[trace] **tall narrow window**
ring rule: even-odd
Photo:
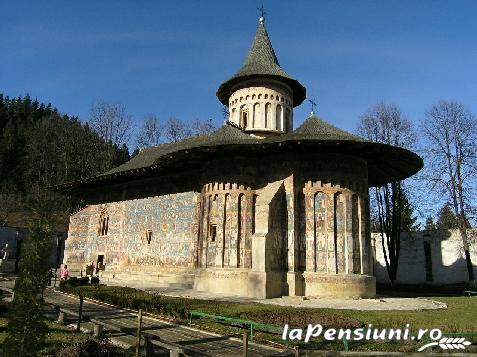
[[[215,224],[211,224],[209,228],[209,234],[210,240],[211,242],[215,242],[217,233],[217,225]]]
[[[275,129],[281,131],[282,129],[282,109],[281,105],[277,105],[276,108],[276,123]]]
[[[264,119],[265,119],[264,123],[264,127],[267,128],[268,128],[271,114],[271,105],[270,103],[266,103],[265,108],[265,114]]]
[[[258,125],[257,121],[260,116],[260,105],[259,103],[255,103],[253,107],[253,116],[252,127],[254,128],[258,126]]]
[[[147,244],[150,244],[152,239],[152,230],[149,229],[145,231],[145,238],[147,242]]]
[[[215,195],[211,197],[209,216],[209,226],[208,233],[209,239],[211,242],[215,242],[216,237],[217,233],[217,228],[218,208],[217,195]]]
[[[244,129],[246,129],[248,125],[248,111],[246,107],[247,106],[242,106],[240,110],[240,127]]]
[[[103,209],[100,214],[98,225],[98,236],[104,236],[108,234],[109,217],[107,213],[106,209]]]
[[[287,131],[291,131],[293,129],[292,126],[292,122],[291,113],[290,109],[287,108],[285,112],[285,121],[283,130]]]

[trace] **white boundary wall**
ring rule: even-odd
[[[432,231],[410,232],[403,232],[401,236],[401,247],[398,272],[397,277],[397,283],[413,284],[450,284],[468,281],[468,274],[460,234],[458,230],[453,230],[445,231],[436,230]],[[374,273],[378,283],[390,283],[386,269],[380,234],[373,233],[372,238],[374,254]],[[477,277],[477,243],[475,237],[477,234],[476,230],[469,233],[471,244],[471,257],[475,274]],[[428,244],[430,256],[426,258],[425,248],[425,244]]]

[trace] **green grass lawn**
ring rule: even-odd
[[[76,345],[83,349],[88,346],[88,342],[91,342],[91,336],[83,333],[79,333],[72,331],[66,326],[55,323],[56,322],[47,321],[48,333],[45,344],[41,351],[37,354],[40,356],[55,356],[59,350]],[[3,342],[7,336],[6,327],[8,323],[8,304],[1,302],[2,306],[0,313],[0,355],[3,355]],[[116,347],[111,347],[112,355],[117,356],[133,356],[129,352]],[[72,357],[67,351],[67,353],[60,356],[65,356]]]
[[[122,287],[104,286],[84,286],[80,287],[67,287],[68,292],[111,303],[121,307],[136,309],[141,308],[151,313],[174,318],[179,323],[187,324],[188,311],[195,310],[211,314],[250,320],[282,326],[287,323],[295,327],[304,327],[308,324],[319,324],[331,328],[354,328],[370,324],[378,328],[405,328],[406,324],[410,324],[412,332],[422,328],[432,329],[439,328],[445,333],[477,333],[477,297],[451,296],[431,296],[426,298],[446,303],[449,308],[437,310],[405,311],[367,311],[324,309],[310,309],[287,307],[255,303],[237,303],[178,298],[154,295],[135,289]],[[415,351],[423,342],[367,342],[355,342],[349,343],[350,350]],[[215,331],[222,334],[238,335],[244,332],[244,328],[240,326],[232,326],[207,319],[196,319],[193,324],[201,328]],[[299,344],[301,348],[314,349],[343,350],[343,342],[329,342],[317,338],[313,343]],[[280,335],[256,331],[254,338],[284,344]],[[477,342],[477,335],[467,339]],[[296,342],[284,342],[289,345],[296,345]]]

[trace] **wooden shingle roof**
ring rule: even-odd
[[[238,72],[225,82],[221,84],[216,94],[219,99],[224,105],[228,105],[228,100],[236,85],[243,81],[253,79],[274,79],[282,82],[288,85],[293,90],[293,106],[297,106],[301,104],[306,97],[306,89],[300,83],[285,72],[280,66],[274,50],[263,22],[260,22],[254,39],[251,47],[243,65]]]
[[[209,135],[198,136],[185,139],[177,142],[164,144],[144,149],[129,161],[98,176],[59,185],[53,189],[60,192],[69,193],[73,188],[77,193],[83,185],[91,185],[135,178],[139,178],[144,175],[156,175],[172,166],[177,167],[182,165],[184,170],[188,169],[187,159],[194,157],[194,161],[205,162],[213,155],[230,155],[239,154],[258,156],[271,150],[286,152],[294,151],[302,153],[339,153],[358,157],[366,160],[368,168],[368,181],[370,186],[380,186],[387,182],[401,180],[411,176],[419,171],[423,165],[422,159],[416,154],[404,148],[369,141],[340,129],[315,116],[311,116],[304,121],[302,125],[290,133],[262,138],[246,134],[239,128],[228,122]]]

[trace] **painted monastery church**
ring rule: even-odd
[[[230,109],[228,121],[213,133],[145,149],[127,163],[95,177],[61,185],[57,191],[84,199],[84,207],[71,216],[64,260],[74,275],[92,263],[101,270],[102,283],[157,287],[180,287],[259,298],[269,298],[287,295],[359,297],[375,296],[375,282],[369,223],[370,219],[368,188],[408,177],[419,171],[423,164],[419,155],[401,148],[370,142],[335,127],[313,115],[294,129],[293,109],[306,99],[306,89],[281,68],[264,25],[264,19],[260,18],[257,32],[242,68],[218,87],[217,98]]]

